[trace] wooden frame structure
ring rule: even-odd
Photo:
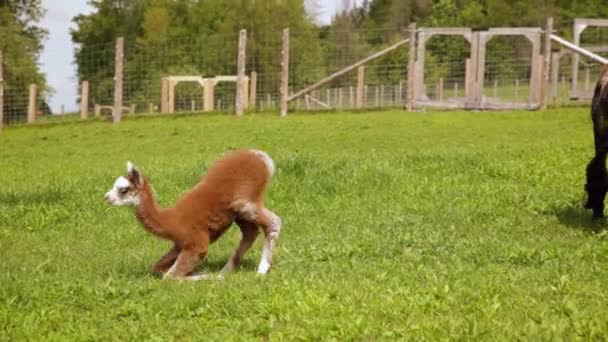
[[[176,86],[180,83],[198,83],[203,89],[203,101],[204,111],[206,112],[214,110],[215,106],[215,86],[221,82],[238,82],[239,76],[219,76],[207,78],[200,76],[166,76],[161,79],[161,112],[166,113],[175,113],[175,106]],[[250,79],[247,75],[242,78],[242,90],[240,93],[242,103],[246,106],[249,102],[249,84]]]
[[[540,52],[542,28],[492,28],[486,31],[478,31],[474,32],[468,28],[453,27],[455,28],[420,28],[418,35],[417,48],[417,59],[415,63],[415,101],[419,106],[477,109],[537,109],[541,104],[541,95],[540,88],[542,77],[542,56]],[[484,89],[487,45],[495,36],[524,36],[532,45],[531,82],[529,98],[527,102],[523,103],[512,102],[508,103],[499,102],[497,98],[489,98],[484,95]],[[464,98],[453,98],[447,102],[441,95],[439,100],[430,100],[426,92],[425,81],[425,64],[426,44],[435,36],[460,36],[470,43],[470,56],[465,62]],[[443,93],[440,86],[439,94]],[[440,84],[444,83],[440,79]]]
[[[579,89],[579,73],[580,57],[578,53],[574,53],[572,60],[572,71],[570,95],[571,99],[590,99],[593,94],[593,90]],[[574,45],[581,47],[581,38],[584,31],[590,27],[608,27],[608,19],[598,19],[578,18],[574,20],[573,29],[573,33]],[[585,49],[594,52],[604,52],[608,51],[608,47],[604,46],[597,47],[585,47]]]

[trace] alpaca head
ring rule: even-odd
[[[593,218],[599,218],[603,217],[604,205],[604,201],[608,188],[608,173],[605,168],[604,163],[597,158],[594,158],[588,165],[586,171],[586,182],[585,186],[586,196],[584,203],[584,208],[593,210]]]
[[[104,197],[109,204],[116,206],[138,206],[140,203],[140,195],[144,183],[144,179],[140,171],[129,161],[127,164],[127,175],[118,177],[113,186],[104,196]]]

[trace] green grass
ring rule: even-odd
[[[608,338],[608,237],[603,223],[591,224],[590,213],[580,208],[585,166],[592,152],[591,127],[587,108],[538,112],[498,113],[437,112],[423,113],[386,112],[355,114],[292,115],[284,119],[266,115],[247,116],[240,119],[224,116],[187,116],[128,119],[116,126],[101,121],[10,128],[0,133],[0,340],[328,340],[458,339],[463,340],[598,340]],[[117,176],[125,173],[125,160],[134,160],[151,180],[162,204],[169,206],[178,195],[190,188],[221,153],[236,146],[267,149],[278,166],[266,203],[284,219],[272,272],[263,278],[254,274],[261,252],[261,238],[248,253],[240,270],[220,282],[164,282],[148,274],[151,266],[170,245],[145,233],[127,208],[111,208],[101,200]],[[217,273],[237,245],[239,234],[235,228],[210,249],[209,259],[199,269]]]

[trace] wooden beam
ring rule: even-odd
[[[241,30],[239,34],[238,48],[237,65],[237,78],[236,93],[235,114],[238,116],[243,116],[245,104],[243,102],[243,80],[245,76],[246,60],[247,30]]]
[[[359,68],[359,67],[364,65],[391,52],[408,43],[410,39],[406,39],[398,42],[380,51],[357,62],[336,72],[325,78],[309,86],[304,89],[297,92],[288,98],[288,102],[290,102],[297,98],[310,93],[337,78],[341,76]]]
[[[286,117],[288,110],[289,86],[289,77],[290,43],[290,33],[289,28],[283,29],[282,46],[282,60],[281,64],[282,68],[281,75],[281,82],[280,93],[281,97],[280,102],[280,117]]]
[[[576,53],[576,54],[584,56],[597,62],[605,65],[608,64],[608,59],[602,57],[596,54],[578,46],[556,35],[552,34],[551,36],[551,40]]]
[[[116,41],[115,56],[115,60],[114,97],[113,122],[118,124],[121,120],[122,114],[123,90],[123,74],[124,52],[124,37],[119,37]]]

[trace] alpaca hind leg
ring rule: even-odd
[[[266,274],[270,269],[272,262],[272,258],[274,250],[282,225],[282,220],[275,213],[263,207],[258,212],[255,222],[264,228],[265,240],[261,260],[257,272],[260,274]]]
[[[236,250],[223,268],[220,273],[224,274],[228,273],[234,269],[239,266],[242,257],[250,248],[256,239],[259,233],[259,228],[255,223],[244,220],[238,219],[237,218],[236,222],[240,229],[242,233],[242,237],[240,242]]]

